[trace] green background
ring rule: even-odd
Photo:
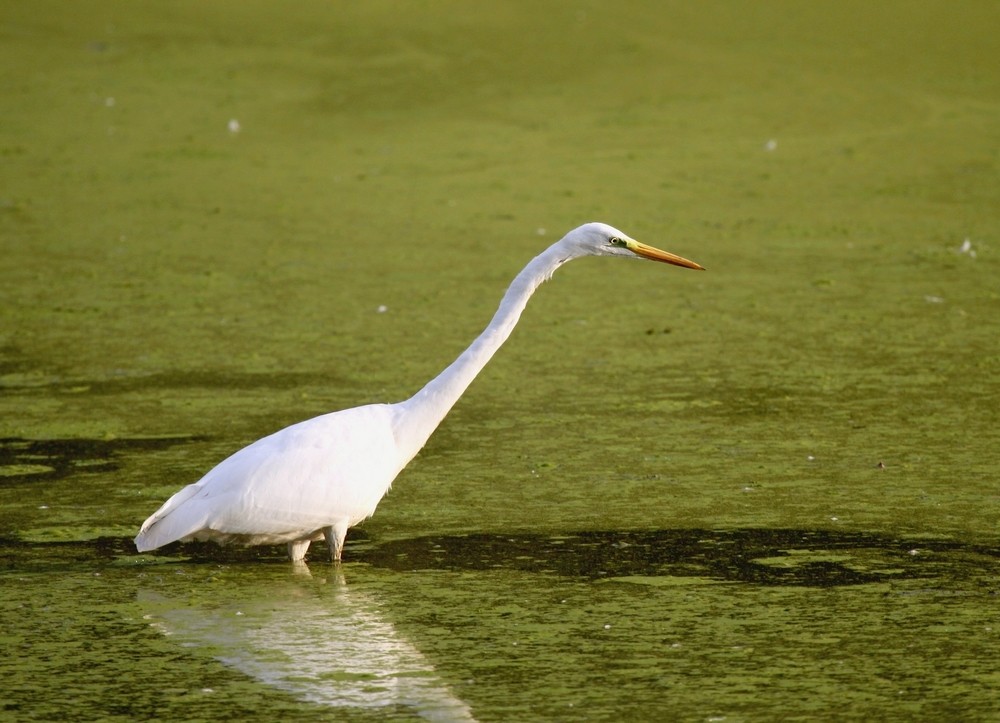
[[[18,716],[385,716],[266,683],[212,645],[273,652],[289,631],[244,647],[177,619],[178,606],[217,611],[258,600],[261,629],[291,595],[315,601],[299,619],[373,614],[424,659],[470,714],[482,719],[647,717],[664,710],[685,719],[790,717],[993,718],[998,714],[998,420],[1000,405],[1000,46],[995,2],[717,2],[294,2],[0,2],[0,536],[3,546],[4,708]],[[518,328],[366,524],[349,536],[343,576],[292,577],[276,549],[242,553],[192,547],[140,558],[129,544],[140,522],[168,496],[240,446],[292,422],[341,407],[406,398],[451,361],[486,324],[508,281],[529,259],[576,224],[600,219],[645,242],[702,262],[707,272],[588,259],[564,269],[530,304]],[[184,652],[141,616],[159,616],[200,646]],[[592,556],[593,548],[642,550],[624,561]],[[387,709],[403,718],[435,708],[410,701]],[[303,680],[344,662],[335,646],[327,660]],[[575,564],[560,564],[551,540],[562,540]],[[79,655],[93,655],[77,691]],[[302,624],[327,646],[340,638]]]

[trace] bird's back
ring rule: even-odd
[[[392,431],[392,405],[369,405],[324,415],[287,427],[236,452],[207,473],[201,480],[180,490],[144,522],[134,542],[141,553],[181,539],[209,539],[224,543],[234,541],[246,544],[272,544],[296,540],[342,520],[350,527],[371,515],[403,465]]]

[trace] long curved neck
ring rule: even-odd
[[[487,327],[456,360],[412,397],[398,405],[394,429],[397,442],[405,452],[406,462],[415,455],[475,378],[511,334],[530,298],[537,288],[552,275],[557,268],[575,256],[571,251],[557,242],[530,262],[515,278],[505,293],[493,318]]]

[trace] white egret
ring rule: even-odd
[[[217,465],[200,480],[179,490],[143,523],[134,543],[141,553],[178,540],[203,540],[250,545],[287,543],[289,558],[302,561],[311,541],[325,539],[332,562],[340,560],[347,529],[370,517],[398,474],[419,451],[455,403],[512,332],[532,293],[564,263],[581,256],[607,256],[653,260],[694,269],[703,268],[692,261],[641,243],[604,223],[588,223],[574,230],[533,259],[513,280],[489,325],[453,363],[408,400],[392,404],[372,404],[331,413],[295,424],[246,446]]]

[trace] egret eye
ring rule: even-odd
[[[626,245],[624,240],[618,237],[611,237],[609,240],[610,245],[617,246],[621,247]]]

